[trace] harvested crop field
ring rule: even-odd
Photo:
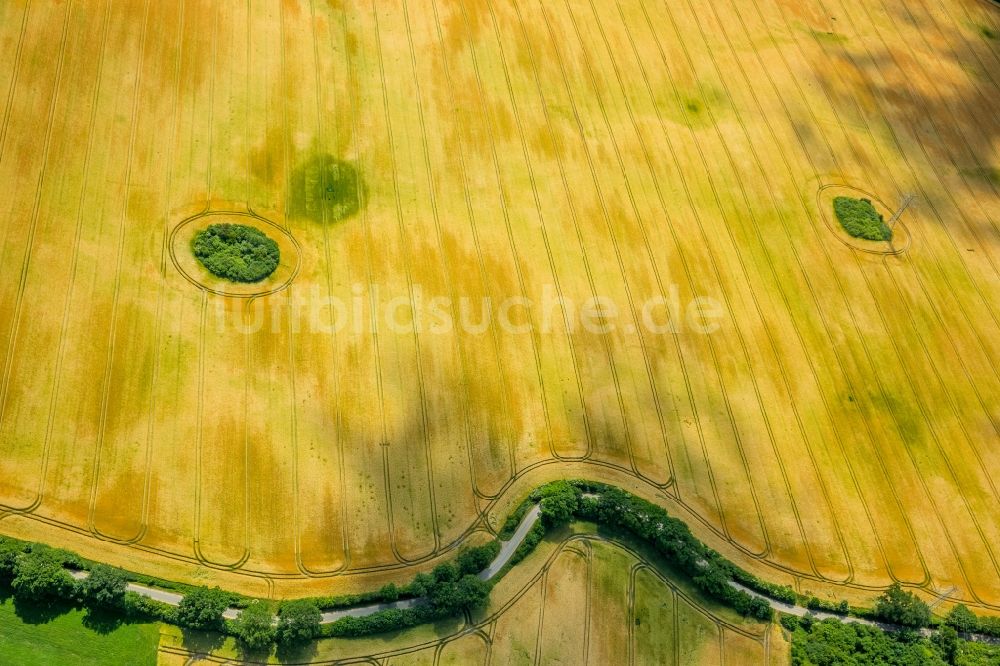
[[[985,0],[899,3],[863,0],[457,2],[450,0],[227,2],[10,1],[0,4],[0,182],[5,182],[0,259],[0,532],[73,548],[88,557],[169,578],[277,597],[364,590],[404,579],[492,531],[528,490],[551,477],[587,477],[623,485],[667,507],[707,543],[761,576],[813,593],[864,601],[893,581],[963,600],[976,610],[1000,611],[1000,50],[1000,9]],[[219,218],[249,220],[281,245],[281,263],[267,280],[228,291],[196,268],[180,235]],[[846,240],[831,224],[829,192],[863,192],[906,244]],[[540,624],[546,650],[578,649],[562,628]],[[713,632],[696,618],[677,632]]]

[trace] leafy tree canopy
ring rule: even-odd
[[[127,580],[123,571],[116,568],[104,565],[97,565],[92,568],[89,576],[79,583],[79,590],[83,597],[92,601],[96,604],[108,608],[117,608],[122,607],[127,589]]]
[[[268,646],[274,641],[276,632],[273,622],[273,616],[269,607],[263,602],[256,600],[242,610],[239,616],[232,624],[236,634],[245,645],[252,649],[260,649]]]
[[[978,630],[979,626],[979,618],[963,604],[957,604],[949,613],[946,618],[946,623],[961,632],[973,632]]]
[[[297,600],[282,604],[279,613],[279,621],[276,634],[278,641],[285,644],[306,642],[318,636],[320,629],[321,613],[318,607],[312,602],[308,600]]]
[[[835,215],[843,227],[851,236],[868,240],[882,241],[891,239],[892,234],[891,230],[885,223],[881,214],[877,212],[870,200],[839,196],[834,198],[833,203]]]
[[[904,591],[898,583],[894,583],[876,602],[874,613],[880,619],[895,624],[912,627],[923,627],[928,625],[930,621],[930,610],[927,605],[911,592]]]
[[[15,595],[21,598],[33,599],[69,596],[75,590],[76,584],[69,572],[64,567],[64,557],[60,551],[34,543],[29,551],[18,555],[14,564],[11,586]]]
[[[197,259],[211,272],[219,277],[238,282],[257,282],[267,277],[277,268],[280,260],[280,251],[276,242],[254,227],[245,225],[224,223],[211,225],[196,234],[192,242],[192,250]]]
[[[178,622],[185,626],[198,629],[220,629],[223,624],[223,614],[230,601],[230,595],[218,588],[200,587],[185,596],[180,602],[177,613]]]

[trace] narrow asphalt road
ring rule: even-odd
[[[497,556],[489,566],[478,575],[481,580],[489,580],[504,568],[516,550],[520,546],[527,534],[532,528],[540,515],[540,507],[536,503],[524,516],[516,529],[510,540],[501,542],[501,548]]]
[[[522,519],[510,540],[501,542],[501,550],[490,565],[478,575],[481,580],[489,580],[502,570],[539,517],[541,509],[535,504]],[[411,608],[423,602],[422,598],[400,600],[395,602],[373,604],[324,612],[321,617],[321,624],[329,624],[345,617],[363,617],[383,610]],[[179,605],[184,595],[128,582],[127,589],[143,596],[174,606]],[[240,610],[236,608],[227,608],[222,615],[231,621],[239,616]],[[70,574],[74,579],[82,580],[88,577],[89,573],[85,571],[71,570]]]
[[[730,581],[729,585],[750,595],[765,600],[775,611],[800,617],[810,614],[817,619],[836,619],[840,621],[878,627],[888,631],[899,630],[901,627],[860,618],[813,610],[773,599],[734,581]],[[536,503],[522,518],[510,540],[501,541],[501,549],[489,566],[477,575],[481,580],[490,580],[504,568],[540,516],[540,507]],[[329,624],[345,617],[363,617],[383,610],[412,608],[424,602],[423,597],[387,603],[381,603],[323,612],[321,616],[321,624]],[[128,582],[127,589],[143,596],[174,606],[179,605],[184,595]],[[227,608],[222,616],[232,621],[239,616],[240,610],[236,608]],[[77,580],[84,580],[90,573],[71,569],[70,575]],[[975,640],[996,644],[999,640],[976,634],[969,637]],[[919,630],[922,635],[929,636],[934,632],[927,628]],[[592,493],[586,493],[585,497],[599,497]]]

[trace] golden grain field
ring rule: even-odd
[[[88,557],[171,578],[277,597],[354,591],[405,579],[493,530],[530,488],[553,477],[586,477],[620,484],[668,508],[706,542],[761,576],[819,595],[865,601],[893,581],[1000,612],[1000,9],[986,0],[892,3],[881,0],[687,0],[325,1],[8,0],[0,12],[0,532],[70,547]],[[228,294],[186,257],[186,231],[219,215],[251,219],[282,242],[282,265],[267,283]],[[907,194],[916,196],[897,221],[897,245],[851,246],[829,221],[828,185],[859,188],[890,217]],[[360,177],[358,210],[334,206],[328,178],[349,169]],[[578,649],[582,644],[554,624],[544,650]],[[690,631],[719,632],[692,615]],[[660,585],[642,574],[635,589]]]

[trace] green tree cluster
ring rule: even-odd
[[[875,664],[882,666],[994,666],[1000,662],[1000,646],[963,640],[952,626],[945,625],[927,639],[912,629],[900,631],[887,631],[875,626],[869,626],[830,619],[819,621],[808,615],[801,618],[783,614],[780,624],[792,634],[792,666],[869,666]]]
[[[314,602],[307,599],[284,602],[280,607],[276,634],[276,638],[280,643],[289,644],[304,643],[317,637],[320,632],[321,612]]]
[[[557,481],[545,485],[533,492],[531,498],[539,502],[541,517],[547,528],[554,528],[570,522],[574,517],[579,507],[579,502],[582,495],[581,489],[566,481]]]
[[[839,196],[834,198],[833,203],[835,215],[842,226],[852,237],[876,241],[885,241],[891,239],[892,231],[885,223],[883,218],[874,207],[870,199]]]
[[[195,256],[209,271],[218,276],[232,281],[249,283],[258,282],[274,272],[280,261],[280,251],[277,243],[255,227],[245,225],[224,223],[211,225],[196,234],[192,242],[192,250]]]
[[[904,591],[898,583],[894,583],[877,599],[874,609],[874,616],[886,622],[903,626],[916,628],[928,626],[931,616],[929,606],[911,592]]]
[[[122,570],[113,567],[97,564],[91,570],[89,576],[78,583],[78,591],[82,598],[89,601],[94,605],[111,609],[123,608],[127,589],[127,580],[125,574]]]
[[[698,588],[707,595],[729,606],[741,614],[764,621],[771,620],[773,613],[767,602],[731,585],[737,568],[716,552],[694,537],[683,522],[670,516],[660,507],[612,486],[591,483],[587,486],[595,491],[595,496],[580,499],[577,517],[623,529],[646,541],[682,573],[687,575]]]
[[[11,581],[11,587],[15,596],[27,599],[40,599],[65,598],[73,596],[76,589],[76,582],[64,566],[65,561],[64,552],[38,544],[33,544],[28,551],[17,554],[13,566],[13,577]]]
[[[273,614],[269,606],[261,600],[255,600],[242,610],[236,620],[231,623],[235,634],[249,649],[258,650],[268,647],[275,641],[276,633]]]
[[[182,598],[177,610],[177,622],[184,626],[196,629],[221,631],[224,627],[223,614],[232,600],[232,596],[217,587],[213,588],[201,587],[194,590]]]

